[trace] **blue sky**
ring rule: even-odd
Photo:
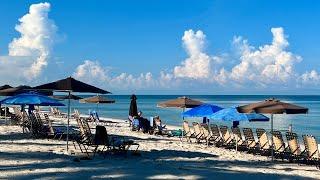
[[[260,93],[279,93],[316,94],[319,86],[319,78],[317,73],[320,69],[318,59],[320,55],[319,37],[320,26],[317,22],[320,16],[320,2],[316,1],[225,1],[182,1],[178,0],[158,1],[58,1],[31,1],[5,0],[0,2],[0,55],[11,59],[8,46],[14,39],[21,37],[21,33],[15,30],[15,26],[20,24],[18,20],[28,13],[30,5],[46,2],[50,4],[48,19],[52,20],[57,29],[52,37],[54,41],[48,50],[50,54],[45,60],[48,64],[41,67],[40,72],[30,79],[21,77],[17,80],[9,77],[0,82],[12,84],[23,83],[35,84],[58,79],[71,75],[75,76],[82,80],[101,86],[116,93],[186,93],[184,88],[188,86],[187,94],[202,93],[208,94],[223,93],[233,94]],[[262,76],[248,70],[254,77],[248,79],[240,85],[229,85],[230,81],[236,81],[232,75],[232,69],[243,61],[250,61],[250,65],[257,61],[263,61],[260,56],[256,59],[245,60],[244,51],[239,55],[238,50],[245,45],[235,45],[235,38],[240,37],[257,50],[261,46],[272,44],[273,35],[270,28],[282,28],[284,36],[289,44],[284,51],[301,57],[292,59],[294,71],[285,69],[286,73],[280,83],[272,83],[270,78],[262,82],[257,82]],[[201,53],[209,57],[202,62],[211,62],[207,70],[212,73],[199,76],[193,74],[184,77],[178,73],[197,72],[196,70],[188,67],[178,72],[175,68],[188,60],[188,42],[181,40],[185,35],[194,38],[190,43],[201,41],[205,44],[199,48]],[[221,82],[212,78],[218,76],[223,67],[227,72],[226,82]],[[160,72],[167,74],[172,84],[162,81]],[[78,65],[84,65],[86,59],[91,62],[82,67],[83,72],[79,73]],[[200,62],[195,54],[190,63]],[[215,57],[222,59],[220,63],[213,63]],[[205,36],[196,36],[196,31],[201,31]],[[144,76],[150,72],[152,79]],[[90,68],[98,69],[98,73],[93,72]],[[189,30],[193,30],[188,35],[184,32]],[[37,51],[31,59],[40,54]],[[17,53],[18,57],[26,54]],[[24,24],[31,23],[35,22],[31,20]],[[275,76],[284,74],[277,72]],[[296,82],[300,78],[302,82]],[[126,74],[119,78],[122,73]]]

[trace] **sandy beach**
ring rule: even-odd
[[[79,150],[74,148],[71,143],[70,151],[75,153],[66,154],[66,142],[57,140],[45,139],[33,139],[27,134],[22,134],[22,129],[18,126],[14,126],[0,125],[0,179],[34,179],[38,178],[51,179],[79,178],[83,179],[94,178],[143,179],[213,179],[211,178],[238,179],[256,178],[263,179],[320,179],[320,171],[314,166],[301,165],[279,161],[271,163],[269,158],[264,156],[248,154],[244,152],[236,152],[232,150],[199,144],[182,142],[178,138],[144,134],[140,132],[132,132],[123,120],[109,119],[117,123],[112,126],[106,126],[108,133],[113,135],[122,136],[128,139],[132,139],[136,142],[140,144],[139,151],[139,155],[133,155],[129,152],[127,156],[119,155],[108,155],[104,158],[98,154],[93,160],[82,160],[78,161],[83,155]],[[65,120],[55,118],[55,123],[65,123]],[[71,120],[71,124],[75,125],[75,120]]]

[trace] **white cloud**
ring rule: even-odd
[[[82,79],[86,81],[90,81],[92,80],[97,81],[95,80],[102,81],[108,80],[107,73],[105,69],[100,65],[98,61],[95,61],[85,60],[83,64],[79,65],[73,75],[76,78]]]
[[[313,70],[309,71],[311,72],[308,71],[304,73],[299,77],[299,82],[300,80],[302,84],[313,85],[320,85],[320,75],[317,71]]]
[[[201,31],[199,30],[195,32],[193,30],[189,30],[184,32],[184,36],[182,38],[183,44],[189,56],[186,60],[182,62],[180,66],[178,66],[174,67],[174,76],[177,78],[182,78],[201,79],[205,79],[209,77],[210,75],[211,61],[212,61],[211,57],[204,52],[204,50],[206,38],[205,34]]]
[[[283,28],[272,28],[271,31],[273,35],[273,39],[272,44],[264,45],[257,49],[249,45],[247,40],[245,40],[241,37],[235,37],[233,43],[238,49],[240,53],[240,64],[239,64],[232,68],[230,76],[231,79],[241,83],[247,83],[249,82],[261,85],[283,83],[289,83],[296,75],[294,69],[295,63],[299,62],[303,59],[301,57],[290,52],[286,50],[289,44],[284,33]]]
[[[15,57],[28,57],[34,60],[24,71],[25,78],[32,79],[38,77],[41,73],[43,69],[47,66],[49,57],[51,53],[52,47],[54,43],[57,29],[57,27],[53,21],[47,17],[50,10],[50,3],[40,3],[31,5],[28,13],[19,19],[20,24],[17,24],[15,28],[21,35],[19,38],[14,38],[12,42],[9,45],[9,56]],[[22,62],[24,58],[21,59]]]

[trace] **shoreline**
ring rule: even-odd
[[[279,161],[271,163],[269,158],[264,156],[248,154],[243,152],[235,152],[235,150],[229,150],[201,144],[181,142],[179,138],[145,134],[140,132],[132,132],[124,121],[120,119],[105,118],[119,123],[113,126],[106,126],[108,134],[125,137],[131,139],[140,144],[139,151],[141,156],[135,156],[130,154],[126,157],[113,155],[108,155],[105,160],[102,156],[97,156],[92,160],[82,160],[78,162],[73,161],[75,157],[83,156],[78,149],[72,149],[76,155],[69,155],[65,154],[66,142],[64,141],[41,139],[34,139],[22,134],[21,128],[17,126],[0,126],[0,139],[2,146],[0,146],[0,158],[1,162],[0,174],[0,178],[37,178],[41,177],[50,178],[108,178],[131,179],[162,179],[166,178],[173,179],[206,179],[215,177],[220,178],[232,179],[236,178],[243,179],[251,178],[274,179],[320,179],[320,171],[314,166],[301,165]],[[56,123],[64,123],[67,119],[53,118]],[[71,125],[75,124],[72,118]]]

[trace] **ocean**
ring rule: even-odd
[[[264,100],[273,97],[282,101],[292,103],[309,108],[309,114],[290,115],[284,114],[278,115],[274,115],[274,129],[284,131],[288,130],[289,125],[292,123],[293,131],[299,134],[300,138],[302,134],[311,134],[315,136],[320,140],[320,127],[319,123],[320,115],[320,96],[314,95],[239,95],[190,95],[188,97],[223,107],[229,107],[241,105]],[[182,109],[170,108],[158,108],[156,103],[179,97],[182,95],[137,95],[137,99],[138,109],[142,111],[144,117],[148,118],[152,116],[159,115],[163,122],[167,124],[181,126],[182,122],[182,119],[181,115]],[[130,102],[130,95],[107,95],[107,97],[115,100],[115,104],[98,104],[100,105],[92,104],[80,103],[77,101],[71,100],[71,109],[78,109],[83,114],[88,114],[90,108],[92,110],[97,109],[100,117],[106,117],[122,119],[127,119]],[[270,121],[268,122],[240,122],[240,127],[263,128],[270,130]],[[231,122],[214,121],[210,121],[220,125],[222,124],[232,126]],[[190,122],[197,121],[201,122],[203,119],[192,118],[186,119]],[[62,111],[67,111],[67,107],[61,107]],[[67,100],[63,102],[67,105]]]

